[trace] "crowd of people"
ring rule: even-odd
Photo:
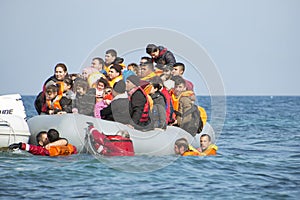
[[[201,107],[195,109],[195,103],[196,97],[194,91],[194,86],[192,82],[183,77],[185,70],[185,66],[182,62],[177,62],[173,53],[164,47],[153,44],[148,44],[146,48],[146,52],[149,56],[143,56],[138,63],[124,64],[124,58],[119,57],[116,50],[110,49],[105,52],[105,58],[97,57],[93,58],[90,66],[83,68],[81,73],[69,74],[67,67],[64,63],[58,63],[54,69],[54,75],[47,79],[44,84],[41,91],[37,96],[34,104],[38,114],[46,114],[50,115],[54,114],[77,113],[107,120],[116,121],[127,125],[132,128],[144,131],[155,129],[166,129],[167,126],[179,126],[188,132],[193,136],[201,131],[206,121],[206,115],[205,110]]]

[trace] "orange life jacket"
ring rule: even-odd
[[[178,111],[179,107],[179,99],[183,96],[188,96],[186,97],[193,96],[194,94],[194,92],[192,91],[187,90],[189,91],[185,91],[180,94],[179,97],[176,97],[173,90],[172,92],[171,90],[171,94],[173,105],[173,109],[176,111]]]
[[[213,144],[209,145],[209,146],[205,151],[201,152],[200,156],[208,156],[217,155],[217,153],[218,147],[214,144]]]
[[[77,152],[76,147],[70,144],[66,145],[68,146],[51,146],[49,150],[49,156],[65,156],[73,154],[76,154]]]

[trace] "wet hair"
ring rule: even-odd
[[[184,73],[185,69],[185,65],[182,63],[178,62],[174,64],[173,67],[173,68],[178,66],[179,67],[181,68]]]
[[[200,137],[200,139],[203,137],[207,136],[210,142],[211,140],[211,139],[210,135],[206,134],[202,134]]]
[[[65,73],[66,71],[67,73],[67,66],[63,63],[58,63],[55,67],[54,69],[56,70],[58,67],[61,67]]]
[[[179,138],[181,139],[177,139],[175,143],[175,145],[179,148],[181,148],[183,146],[184,147],[184,151],[188,150],[188,144],[189,146],[187,139],[183,138]]]
[[[99,57],[96,57],[91,60],[98,60],[100,65],[104,65],[104,63],[105,63],[103,59]]]
[[[106,51],[106,54],[110,54],[114,57],[117,57],[117,53],[116,50],[112,49],[110,49]]]
[[[36,143],[40,143],[38,142],[41,141],[42,137],[43,134],[47,134],[47,132],[45,131],[40,131],[36,136]]]
[[[175,76],[174,76],[170,79],[173,80],[175,85],[184,84],[184,86],[186,86],[186,82],[185,81],[181,76],[177,75]]]
[[[47,133],[47,136],[50,143],[58,140],[59,138],[59,132],[55,129],[49,129]]]
[[[158,50],[158,47],[156,45],[152,44],[148,44],[146,48],[146,53],[149,54],[150,54]]]

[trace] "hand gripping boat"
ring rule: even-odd
[[[196,147],[199,147],[199,133],[194,138],[189,133],[178,127],[168,126],[166,130],[153,130],[145,132],[133,129],[123,124],[116,122],[108,121],[92,117],[79,114],[64,114],[60,115],[42,115],[36,116],[28,120],[28,124],[31,132],[30,143],[32,144],[36,144],[35,138],[37,133],[41,131],[46,131],[53,128],[59,131],[61,137],[68,139],[69,143],[76,146],[78,152],[86,152],[87,142],[86,137],[89,131],[87,126],[92,123],[95,128],[100,132],[106,135],[116,135],[117,132],[124,131],[128,132],[133,143],[134,155],[156,155],[154,156],[170,155],[174,155],[174,145],[176,140],[182,137],[187,138],[190,143]],[[210,125],[207,122],[203,130],[205,132],[209,132],[210,135],[214,133]]]
[[[20,94],[13,94],[9,95],[1,95],[0,98],[0,147],[6,147],[10,144],[19,142],[28,143],[30,135],[29,129],[26,120],[26,115],[25,110]]]

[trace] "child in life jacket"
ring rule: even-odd
[[[93,153],[102,155],[107,156],[134,156],[134,150],[132,141],[130,140],[130,136],[128,132],[124,130],[119,131],[114,135],[106,135],[96,129],[92,123],[87,123],[89,124],[88,129],[88,133],[87,137],[89,137],[88,143],[90,148],[93,152]]]
[[[55,84],[56,85],[50,85],[46,87],[46,95],[45,93],[46,99],[47,110],[45,114],[50,114],[48,115],[56,114],[71,113],[72,105],[72,100],[66,97],[59,93],[59,86]]]
[[[65,156],[73,154],[77,154],[77,150],[76,147],[70,144],[59,146],[51,146],[47,148],[43,147],[44,146],[39,146],[23,143],[18,143],[10,144],[9,149],[16,149],[25,150],[34,155],[51,156]],[[47,133],[47,135],[49,142],[54,142],[60,139],[58,131],[54,129],[50,129]]]

